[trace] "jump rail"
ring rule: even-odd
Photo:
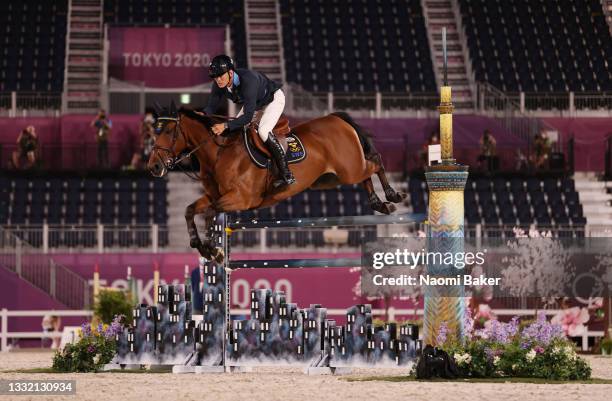
[[[397,215],[376,215],[354,216],[322,217],[264,220],[256,220],[256,219],[244,221],[238,220],[227,222],[227,227],[233,230],[246,230],[266,228],[301,228],[326,227],[365,226],[374,225],[397,224],[422,223],[427,219],[425,214],[406,213]]]
[[[317,267],[327,268],[340,267],[360,267],[362,264],[360,258],[338,258],[334,259],[330,258],[324,258],[320,259],[290,259],[268,260],[251,260],[229,261],[228,267],[231,269],[248,268],[294,268]]]

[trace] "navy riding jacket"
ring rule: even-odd
[[[244,110],[242,116],[228,122],[228,127],[230,131],[244,126],[250,123],[255,112],[261,109],[273,101],[274,93],[283,85],[270,79],[263,74],[256,71],[245,69],[236,69],[234,73],[238,75],[238,79],[233,81],[239,84],[233,84],[231,92],[227,88],[219,88],[217,84],[213,82],[211,94],[209,98],[207,107],[203,110],[207,114],[213,114],[219,105],[220,101],[224,98],[231,99],[234,103],[243,105]]]

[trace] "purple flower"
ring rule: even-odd
[[[464,334],[464,338],[467,339],[471,339],[473,335],[474,329],[474,320],[472,316],[471,308],[467,307],[465,311],[463,320]]]
[[[509,343],[518,332],[518,317],[514,317],[509,323],[503,323],[496,320],[490,320],[487,325],[483,330],[478,330],[476,334],[480,337],[488,339],[492,341],[504,344]]]
[[[123,317],[124,316],[118,315],[116,315],[112,322],[106,329],[103,334],[105,338],[110,339],[108,338],[113,338],[122,331],[122,326],[121,321]]]
[[[436,337],[436,342],[438,346],[442,345],[446,342],[448,333],[448,326],[446,322],[442,322],[439,327],[437,336]]]
[[[538,354],[540,354],[544,352],[544,348],[540,346],[536,346],[535,348],[534,346],[534,351]]]
[[[554,339],[561,339],[565,337],[562,327],[557,324],[552,324],[547,321],[544,312],[539,312],[537,320],[535,322],[524,328],[521,335],[523,340],[532,343],[537,343],[547,347]]]
[[[96,349],[97,348],[93,345],[89,345],[87,349],[88,352],[91,353],[95,353]]]
[[[92,334],[91,330],[91,326],[89,322],[86,322],[81,325],[81,329],[82,337],[86,338],[91,336]]]

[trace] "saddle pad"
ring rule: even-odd
[[[294,133],[291,133],[286,136],[287,145],[287,149],[285,156],[289,164],[297,163],[305,159],[306,155],[306,150],[301,141]],[[246,148],[249,155],[254,164],[260,168],[267,168],[271,160],[254,145],[247,130],[243,130],[243,137]]]

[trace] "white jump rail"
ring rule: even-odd
[[[33,338],[38,339],[59,337],[63,336],[61,332],[53,333],[41,332],[8,332],[8,317],[41,317],[50,314],[60,317],[84,317],[89,318],[93,315],[93,311],[89,310],[12,310],[10,311],[5,308],[0,310],[0,323],[1,327],[0,332],[0,352],[8,352],[8,338]]]

